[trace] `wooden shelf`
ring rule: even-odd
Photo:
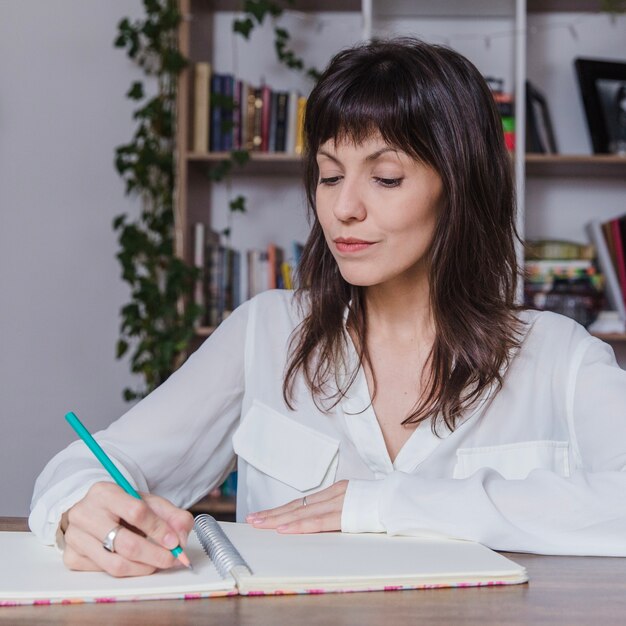
[[[527,12],[532,13],[557,12],[599,12],[604,10],[602,4],[601,0],[528,0],[527,7]]]
[[[243,166],[235,165],[231,171],[233,176],[293,176],[302,174],[302,160],[299,155],[282,153],[259,153],[251,152],[249,161]],[[229,157],[229,153],[223,152],[215,152],[213,153],[187,153],[187,161],[190,166],[204,165],[209,167]]]
[[[526,154],[526,174],[530,177],[567,177],[626,178],[626,157],[611,155],[568,155]],[[274,153],[257,153],[251,152],[250,161],[243,166],[235,166],[231,173],[236,176],[293,176],[302,174],[302,160],[300,156],[294,154]],[[229,157],[228,152],[218,153],[187,153],[187,160],[190,166],[201,164],[209,167]]]
[[[215,327],[204,326],[202,327],[198,327],[195,332],[196,335],[202,337],[207,337],[211,335],[214,331]]]
[[[210,496],[207,496],[190,507],[189,510],[194,516],[203,513],[207,513],[219,520],[226,521],[234,521],[236,513],[236,497],[226,497],[222,496],[218,498]]]
[[[562,155],[526,154],[526,175],[533,177],[572,177],[617,178],[626,179],[626,157],[611,155]]]
[[[626,333],[591,333],[596,337],[608,343],[613,342],[626,342]]]
[[[360,0],[299,0],[296,7],[285,0],[277,0],[277,3],[287,10],[303,12],[336,12],[340,11],[345,12],[361,12],[361,4]],[[220,11],[239,12],[243,3],[239,0],[212,0],[209,2],[205,1],[203,3],[210,7],[211,11],[219,12]]]

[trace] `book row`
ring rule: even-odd
[[[199,271],[193,300],[204,309],[204,314],[198,323],[202,326],[218,326],[241,302],[269,289],[291,289],[296,287],[296,270],[302,251],[302,244],[293,241],[290,252],[271,242],[266,248],[249,250],[244,253],[222,242],[218,233],[208,230],[204,224],[196,223],[194,230],[194,265]]]
[[[297,91],[276,91],[265,85],[255,86],[230,74],[213,73],[209,62],[198,62],[193,67],[193,106],[191,144],[193,153],[218,152],[236,150],[300,154],[302,150],[302,131],[306,98]]]

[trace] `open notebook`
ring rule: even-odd
[[[31,533],[0,532],[0,606],[39,603],[109,602],[127,600],[207,597],[229,595],[250,595],[416,589],[424,588],[513,584],[525,582],[528,578],[523,567],[477,543],[461,541],[389,536],[381,534],[355,534],[327,533],[304,535],[281,535],[272,530],[261,530],[245,524],[217,522],[209,515],[199,515],[185,551],[193,563],[193,572],[181,567],[144,577],[117,579],[101,572],[73,572],[66,569],[55,548],[42,546]]]

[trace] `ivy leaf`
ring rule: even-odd
[[[249,18],[242,20],[234,20],[233,25],[233,33],[240,33],[245,39],[249,39],[249,35],[252,30],[254,26],[253,21]]]
[[[269,11],[268,3],[264,0],[246,0],[244,3],[244,11],[252,15],[257,21],[260,26],[262,24],[266,15]]]
[[[239,195],[235,199],[230,201],[229,206],[231,212],[237,212],[246,213],[246,197]]]
[[[249,151],[245,150],[234,150],[230,152],[231,160],[239,166],[245,165],[250,159],[250,155]]]
[[[282,28],[276,27],[274,33],[275,31],[276,38],[285,41],[289,40],[290,37],[289,32]]]
[[[130,99],[135,100],[141,100],[144,96],[143,85],[140,81],[136,81],[132,83],[130,90],[125,95]]]
[[[114,219],[112,224],[114,230],[117,230],[122,227],[125,223],[126,217],[128,217],[124,214],[120,214]]]
[[[122,339],[121,339],[117,341],[116,352],[116,358],[119,359],[126,353],[129,347],[128,343]]]
[[[123,392],[123,397],[126,402],[130,402],[134,400],[142,397],[142,394],[136,392],[128,388],[125,388]]]

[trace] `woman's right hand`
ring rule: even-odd
[[[177,507],[162,497],[141,493],[142,501],[130,495],[119,486],[110,482],[98,482],[93,485],[85,496],[64,514],[61,521],[61,529],[64,533],[65,543],[63,560],[68,569],[86,571],[104,571],[115,577],[138,576],[152,574],[157,570],[171,568],[179,563],[170,550],[179,545],[184,548],[193,525],[193,517],[189,512]],[[119,525],[123,526],[117,534],[114,543],[115,552],[110,552],[102,546],[107,533]]]

